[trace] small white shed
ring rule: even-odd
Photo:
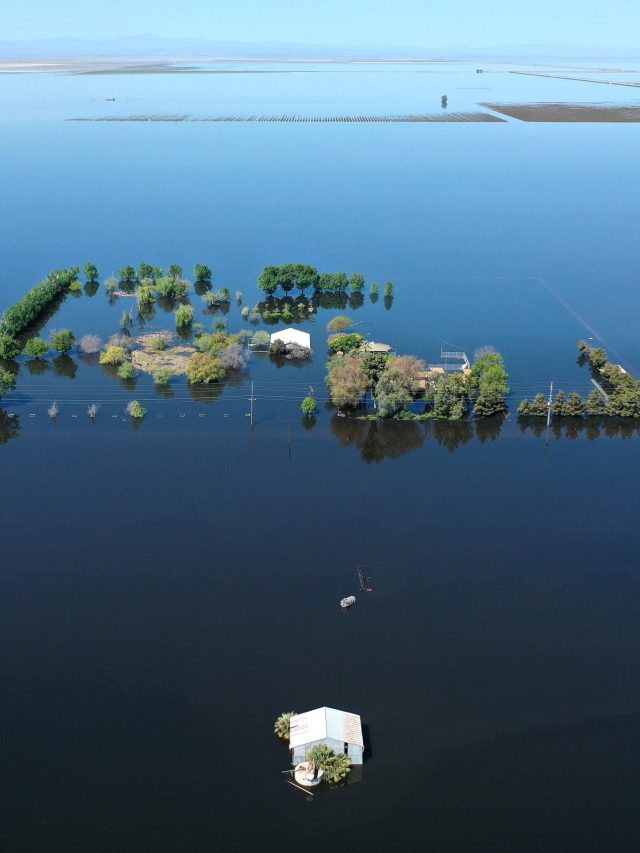
[[[353,765],[362,764],[364,747],[361,720],[359,715],[327,707],[322,707],[302,714],[292,715],[290,722],[290,744],[293,766],[297,765],[304,760],[312,748],[319,744],[325,744],[338,753],[346,753],[350,758]]]
[[[271,345],[275,340],[279,340],[286,344],[295,344],[310,350],[311,349],[310,334],[293,328],[288,328],[271,334]]]

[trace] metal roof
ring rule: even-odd
[[[323,707],[292,716],[290,722],[290,746],[293,748],[307,744],[327,738],[363,747],[363,740],[360,716],[355,714],[326,707]]]
[[[310,334],[306,332],[299,330],[290,327],[271,334],[271,340],[272,344],[276,340],[282,340],[285,344],[294,343],[304,347],[310,350]]]

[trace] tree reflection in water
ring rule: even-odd
[[[562,438],[574,440],[584,435],[587,440],[592,441],[600,437],[630,439],[635,435],[640,436],[640,419],[612,417],[605,416],[599,417],[593,417],[584,418],[557,418],[550,424],[550,435],[557,440]],[[546,419],[538,417],[521,417],[517,419],[522,434],[530,433],[537,438],[545,436],[547,431]]]
[[[217,382],[213,382],[208,384],[202,383],[188,383],[189,392],[192,398],[195,402],[207,404],[215,402],[222,396],[224,389],[224,383]]]
[[[0,445],[3,445],[13,438],[17,438],[19,434],[21,427],[20,421],[18,415],[11,415],[3,409],[0,409]]]
[[[30,374],[34,376],[40,376],[47,372],[52,370],[52,366],[51,362],[45,359],[30,359],[26,361],[26,367]]]
[[[65,377],[71,379],[75,379],[77,371],[77,365],[73,358],[65,354],[66,355],[61,355],[52,360],[52,364],[54,372],[57,376]]]
[[[342,418],[336,414],[331,418],[331,430],[343,446],[356,446],[360,451],[361,459],[368,464],[381,462],[386,458],[395,459],[420,448],[425,441],[426,435],[424,423],[412,421],[397,421],[393,420],[369,421],[346,417]]]

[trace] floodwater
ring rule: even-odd
[[[517,402],[550,384],[588,393],[590,377],[575,363],[577,338],[600,340],[628,370],[639,372],[638,131],[634,124],[439,123],[342,123],[70,122],[69,118],[135,114],[401,115],[439,111],[475,112],[481,103],[599,103],[638,106],[635,88],[510,74],[510,66],[453,65],[245,68],[258,73],[77,76],[1,75],[0,83],[3,208],[1,309],[54,268],[94,261],[105,277],[126,263],[209,263],[217,286],[243,291],[245,305],[259,301],[255,282],[263,264],[297,261],[395,283],[395,298],[344,307],[371,337],[436,362],[441,348],[472,351],[488,343],[504,353],[513,389],[508,418],[476,425],[369,424],[338,417],[324,405],[325,324],[341,307],[323,307],[308,324],[315,357],[301,368],[254,354],[245,373],[218,389],[194,390],[174,379],[167,397],[145,376],[129,387],[77,354],[37,365],[18,359],[18,389],[4,400],[0,420],[4,772],[3,847],[10,851],[320,850],[547,851],[631,851],[637,848],[640,629],[635,487],[640,445],[636,424],[567,424],[545,433],[517,423]],[[287,752],[271,733],[278,712],[325,704],[361,713],[369,747],[361,781],[308,799],[285,782]],[[80,334],[114,335],[128,298],[110,305],[103,286],[68,297],[42,329],[69,327]],[[302,423],[298,404],[311,385],[322,403],[315,424]],[[638,81],[637,68],[622,72],[578,71],[573,76]],[[158,305],[144,330],[172,328],[172,312]],[[354,566],[366,562],[374,592],[359,595]],[[123,412],[132,397],[149,409],[135,428]],[[231,331],[241,326],[240,307],[233,302],[227,315]],[[255,388],[254,430],[247,419],[250,381]],[[357,605],[341,614],[339,598],[354,593]],[[205,314],[195,294],[198,318],[210,326],[220,315]],[[55,399],[61,414],[51,423],[45,409]],[[95,424],[85,414],[92,402],[102,404]]]

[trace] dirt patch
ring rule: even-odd
[[[176,375],[186,375],[186,366],[191,355],[196,351],[194,346],[183,344],[171,344],[171,336],[167,333],[153,333],[137,337],[136,344],[140,347],[133,350],[131,356],[133,364],[141,371],[152,374],[161,368],[168,368]],[[163,338],[169,342],[165,350],[157,350],[153,349],[154,344],[159,338]]]
[[[504,115],[526,122],[535,122],[614,123],[631,123],[640,122],[640,106],[632,105],[619,105],[543,102],[528,104],[503,104],[485,103],[481,105]]]

